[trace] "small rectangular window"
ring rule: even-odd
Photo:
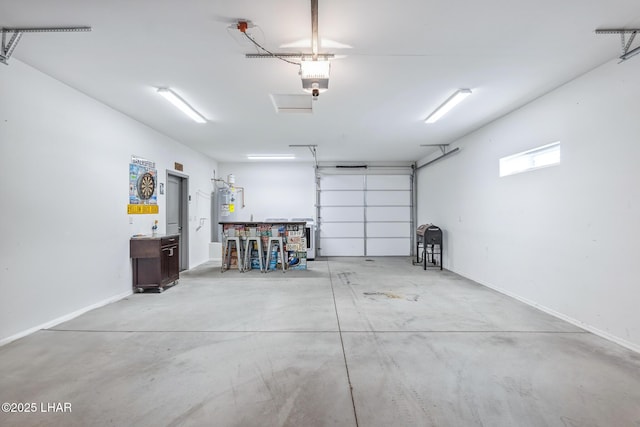
[[[501,158],[499,162],[499,171],[500,177],[506,176],[559,164],[561,158],[560,141],[549,144],[516,154]]]

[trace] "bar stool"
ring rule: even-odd
[[[244,266],[245,270],[252,270],[251,259],[251,250],[253,247],[253,242],[256,242],[257,249],[260,269],[261,273],[265,271],[263,260],[263,254],[261,237],[257,236],[248,236],[246,240],[244,252]]]
[[[268,272],[270,268],[270,259],[272,252],[272,244],[276,242],[279,246],[279,249],[281,257],[281,262],[283,274],[285,271],[285,266],[287,262],[285,255],[283,242],[283,238],[280,236],[270,236],[268,241],[267,250],[267,257],[266,262],[265,271]],[[276,256],[276,264],[277,262],[277,254]]]
[[[221,265],[221,273],[229,269],[231,260],[232,243],[235,243],[237,262],[238,270],[243,273],[242,252],[242,248],[240,242],[240,237],[225,237],[225,253],[224,258],[225,262]]]

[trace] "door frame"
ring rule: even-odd
[[[416,194],[415,187],[415,167],[412,163],[408,165],[377,165],[353,168],[353,170],[344,170],[334,165],[320,166],[316,167],[316,215],[317,219],[316,232],[316,250],[318,256],[328,256],[322,251],[323,241],[321,230],[325,222],[322,216],[322,199],[321,194],[325,191],[353,191],[345,189],[339,190],[322,189],[322,178],[329,176],[362,176],[363,182],[363,204],[353,207],[363,207],[362,235],[364,256],[371,256],[368,245],[367,225],[379,222],[367,219],[367,208],[372,207],[366,197],[374,191],[394,191],[393,188],[377,190],[368,186],[368,177],[391,176],[407,176],[409,180],[409,185],[398,190],[409,192],[409,205],[401,205],[409,208],[409,216],[408,221],[396,221],[409,224],[409,237],[401,236],[397,237],[410,239],[408,251],[410,257],[414,254]],[[388,255],[392,256],[405,256],[403,255]],[[394,207],[384,205],[381,207]]]
[[[170,175],[179,178],[181,183],[180,190],[182,196],[180,203],[180,225],[181,229],[180,238],[180,271],[189,270],[189,185],[189,176],[182,173],[167,169],[166,174],[166,182],[168,183]],[[165,212],[168,212],[167,203],[167,197],[165,197]],[[168,190],[168,184],[167,185],[167,192]]]

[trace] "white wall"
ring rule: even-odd
[[[220,163],[220,169],[217,173],[217,177],[226,180],[229,173],[235,176],[236,186],[245,187],[245,208],[237,211],[232,220],[237,221],[249,221],[253,215],[253,221],[263,221],[267,218],[299,218],[304,217],[315,218],[315,205],[316,190],[315,181],[315,170],[312,162],[246,162],[244,163]],[[224,221],[225,217],[219,219]]]
[[[450,148],[461,147],[461,151],[418,171],[418,223],[433,222],[445,231],[445,268],[531,303],[640,351],[640,263],[638,257],[637,239],[640,234],[640,115],[640,60],[635,59],[623,64],[612,61],[573,81],[513,113],[454,143]],[[498,178],[498,158],[558,140],[562,142],[562,165],[503,178]],[[489,91],[476,96],[491,96]]]
[[[0,344],[40,326],[53,323],[69,315],[123,296],[131,292],[131,266],[129,256],[129,237],[137,233],[149,234],[153,220],[159,219],[161,233],[165,228],[165,196],[159,196],[160,215],[140,215],[128,216],[128,167],[133,154],[156,162],[160,183],[166,180],[166,170],[176,162],[183,163],[190,182],[190,265],[194,266],[208,259],[209,224],[197,231],[196,192],[210,193],[213,170],[217,168],[216,162],[39,72],[13,58],[9,66],[0,67],[0,197],[2,204],[0,226]]]

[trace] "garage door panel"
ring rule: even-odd
[[[364,256],[364,239],[336,238],[326,238],[321,240],[321,252],[326,256]]]
[[[407,221],[410,216],[410,207],[409,206],[405,207],[366,207],[366,217],[367,221],[373,222],[386,221]]]
[[[371,175],[367,177],[367,190],[405,190],[411,188],[410,175]]]
[[[367,256],[410,256],[410,238],[371,238],[367,240]]]
[[[321,192],[320,197],[320,203],[322,207],[335,206],[364,206],[364,191],[334,191],[330,190]]]
[[[364,190],[364,179],[362,175],[329,175],[321,177],[321,190],[341,190],[345,189],[354,190]]]
[[[379,191],[368,191],[366,195],[367,206],[377,206],[379,205],[386,206],[390,205],[411,206],[411,195],[409,191],[394,191],[383,190]]]
[[[328,222],[348,222],[352,221],[359,222],[364,222],[364,212],[362,207],[322,207],[320,210],[320,216],[323,223]]]
[[[372,238],[377,237],[396,237],[411,238],[411,230],[410,223],[368,223],[366,228],[367,232],[367,236]]]
[[[320,238],[344,237],[355,238],[364,238],[364,223],[328,223],[324,222],[320,230]]]

